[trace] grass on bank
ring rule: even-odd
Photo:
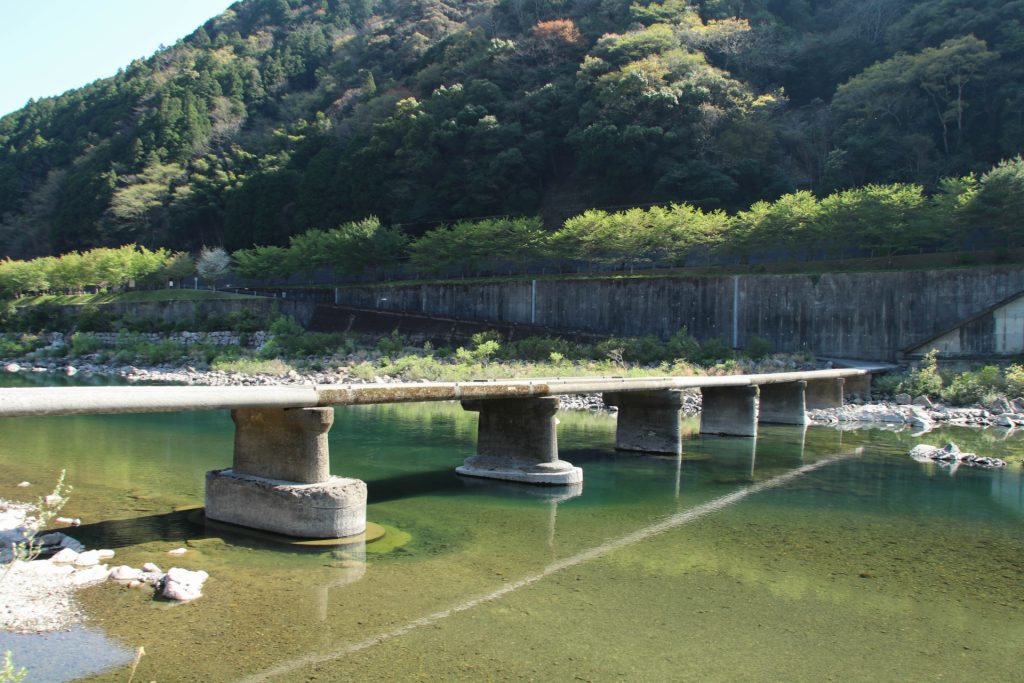
[[[123,292],[108,292],[89,294],[44,294],[19,298],[14,305],[20,308],[40,305],[81,306],[120,303],[141,303],[175,301],[251,299],[249,295],[226,292],[180,288],[174,289],[143,290]]]
[[[471,343],[456,348],[412,345],[396,332],[376,339],[341,333],[318,333],[306,331],[291,318],[280,316],[270,323],[265,335],[255,336],[260,321],[238,312],[194,322],[192,329],[237,330],[238,344],[229,346],[216,345],[211,338],[153,337],[149,331],[169,332],[161,324],[137,320],[109,320],[93,307],[85,307],[74,318],[59,317],[67,332],[61,341],[52,343],[43,333],[23,332],[0,335],[0,358],[37,362],[85,361],[115,365],[185,366],[239,373],[285,375],[293,370],[330,371],[365,380],[387,377],[409,381],[458,381],[520,377],[560,377],[578,375],[647,376],[661,374],[698,374],[709,368],[718,373],[740,372],[743,362],[766,358],[771,350],[766,340],[754,338],[742,354],[737,354],[717,340],[700,343],[682,330],[667,341],[652,337],[607,339],[595,344],[578,343],[552,337],[536,337],[506,342],[495,332],[476,334]],[[40,329],[40,322],[30,315],[17,321],[33,329]],[[256,338],[265,340],[259,348],[252,348]]]
[[[85,360],[115,365],[186,366],[234,373],[284,375],[294,371],[329,371],[364,380],[386,377],[406,381],[463,381],[489,379],[583,376],[645,376],[786,370],[813,359],[808,356],[771,355],[771,344],[755,336],[739,353],[715,339],[699,342],[682,329],[671,338],[609,338],[596,343],[579,343],[553,337],[533,337],[506,342],[497,332],[476,334],[471,343],[453,348],[411,344],[397,333],[374,338],[342,333],[317,333],[306,331],[294,319],[281,315],[268,324],[247,309],[222,315],[210,314],[199,320],[180,320],[170,323],[109,316],[101,306],[83,305],[77,313],[54,316],[57,306],[41,304],[8,317],[0,338],[0,358],[36,362]],[[874,392],[885,397],[905,393],[912,397],[923,396],[952,405],[993,405],[998,399],[1024,397],[1024,363],[1003,368],[993,365],[959,371],[939,367],[937,352],[931,352],[916,369],[875,377]],[[152,338],[145,333],[183,331],[235,330],[239,344],[221,347],[208,339]],[[49,345],[39,329],[61,329],[67,333],[61,344]],[[252,348],[257,331],[266,329],[265,342],[258,348]],[[163,294],[159,292],[134,292],[135,298]],[[195,296],[210,297],[221,293],[191,291]]]

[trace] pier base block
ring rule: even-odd
[[[758,405],[759,390],[757,386],[702,387],[701,434],[712,434],[734,436],[757,437]]]
[[[806,412],[805,395],[806,381],[799,381],[771,384],[763,384],[759,386],[759,401],[758,422],[765,423],[803,425],[808,423]]]
[[[358,479],[331,477],[325,481],[309,484],[268,478],[236,472],[231,469],[207,471],[206,480],[205,514],[210,519],[302,538],[338,538],[364,533],[366,526],[366,507],[367,493],[365,483]]]
[[[841,407],[843,402],[844,378],[824,379],[808,380],[806,387],[806,406],[808,410]]]
[[[844,384],[843,391],[845,400],[851,400],[857,398],[867,401],[871,400],[871,391],[872,377],[869,373],[864,375],[848,377],[844,379]]]
[[[479,412],[477,454],[467,459],[456,471],[462,475],[543,485],[559,485],[582,483],[582,469],[558,458],[556,420],[555,415],[559,406],[559,399],[552,397],[463,401],[463,409]]]
[[[680,413],[682,406],[682,397],[679,391],[652,391],[650,392],[607,392],[602,395],[605,404],[618,407],[616,434],[616,449],[621,450],[670,454],[677,455],[681,453]]]

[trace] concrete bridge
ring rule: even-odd
[[[211,519],[305,538],[334,538],[361,534],[366,526],[366,485],[361,480],[330,475],[328,432],[334,420],[333,406],[428,401],[460,400],[464,409],[480,413],[476,453],[455,470],[463,475],[544,485],[575,486],[582,484],[583,470],[559,458],[556,426],[560,395],[602,393],[606,404],[618,406],[617,450],[681,454],[680,414],[682,389],[699,389],[702,395],[701,433],[743,437],[756,437],[758,423],[807,424],[806,409],[841,406],[845,395],[870,395],[871,369],[858,368],[768,374],[645,378],[582,378],[441,383],[355,384],[252,387],[145,386],[0,389],[0,417],[163,412],[229,409],[236,428],[232,467],[206,473],[206,515]]]

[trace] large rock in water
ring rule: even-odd
[[[936,462],[943,465],[964,465],[976,467],[991,468],[1005,467],[1006,462],[998,458],[988,457],[980,457],[973,453],[962,452],[956,444],[951,442],[942,448],[925,444],[920,444],[911,449],[907,454],[917,462]]]
[[[201,570],[193,571],[174,567],[167,572],[160,584],[160,593],[165,598],[178,601],[189,601],[200,597],[202,586],[209,576],[207,572]]]

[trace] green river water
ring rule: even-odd
[[[116,549],[115,564],[178,566],[210,572],[202,599],[181,605],[153,600],[151,592],[108,583],[77,594],[87,622],[66,633],[0,637],[0,648],[31,669],[29,681],[127,681],[136,647],[145,647],[134,681],[747,681],[1020,681],[1024,645],[1024,487],[1020,471],[949,470],[913,462],[904,454],[913,444],[955,441],[964,449],[1004,457],[1024,451],[1024,439],[994,431],[942,430],[916,439],[905,433],[763,426],[757,440],[688,436],[682,458],[616,454],[613,417],[562,413],[559,435],[562,457],[584,468],[583,490],[548,489],[461,478],[452,469],[473,452],[476,417],[452,403],[338,408],[330,437],[333,473],[364,479],[369,489],[368,517],[389,531],[381,541],[345,550],[299,550],[203,527],[192,507],[202,505],[204,472],[230,465],[233,429],[226,412],[0,420],[0,498],[43,494],[63,468],[75,490],[64,513],[85,522],[71,533],[89,546]],[[180,558],[165,554],[179,545],[190,549]],[[28,494],[14,485],[23,479],[34,483]]]

